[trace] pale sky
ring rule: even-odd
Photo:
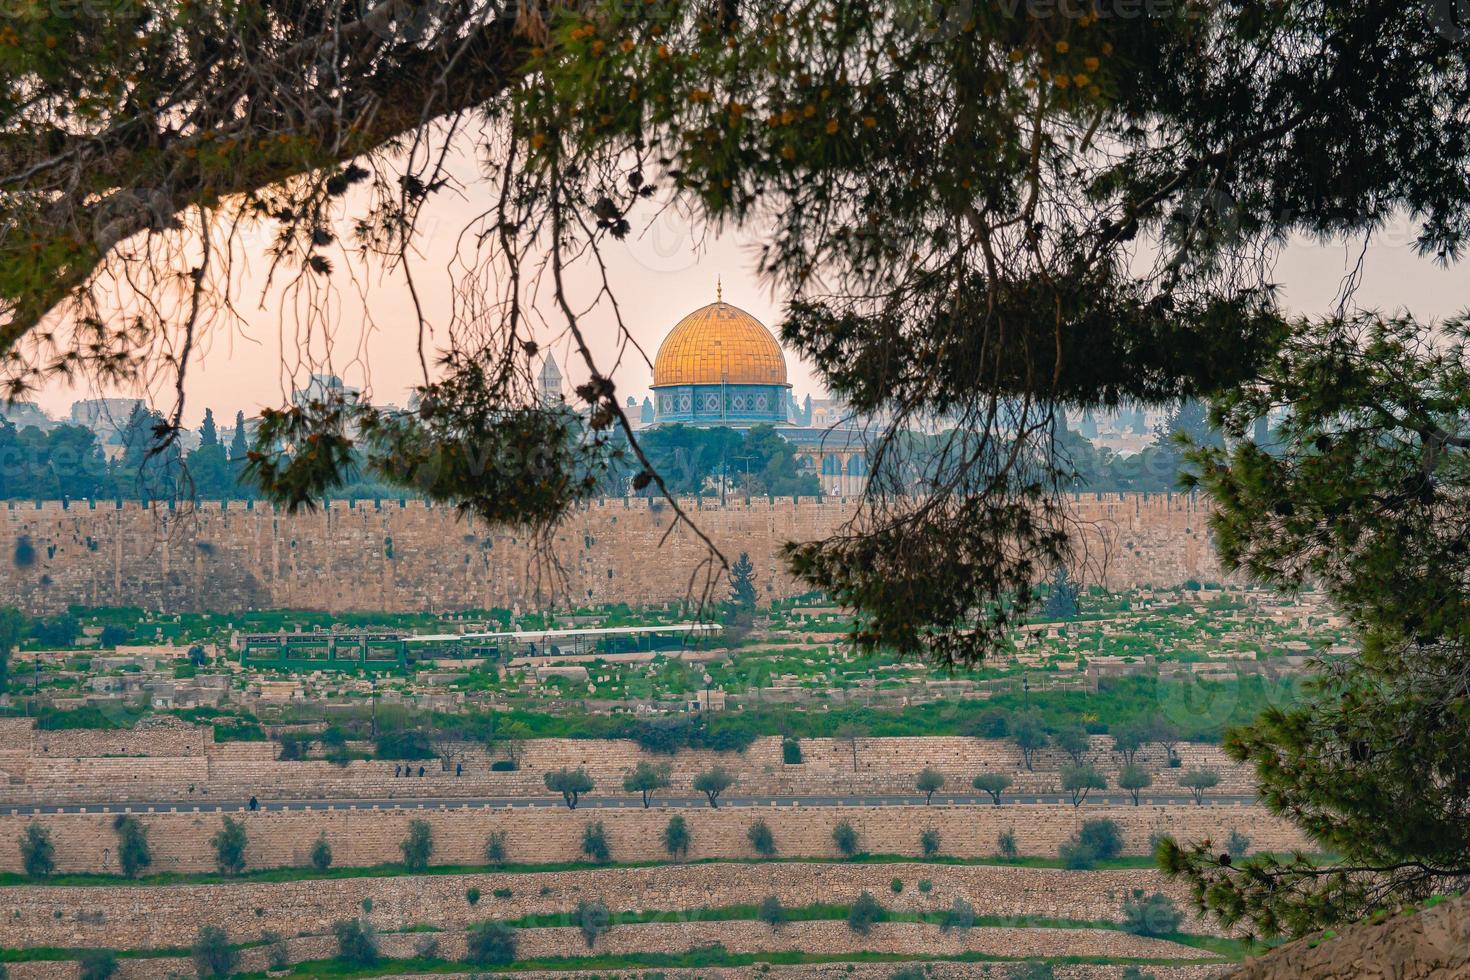
[[[605,250],[610,278],[633,335],[652,359],[662,338],[684,314],[714,299],[717,277],[723,279],[725,300],[745,309],[775,330],[784,298],[771,296],[754,275],[750,232],[709,236],[700,248],[689,225],[669,211],[650,229],[636,227],[625,243],[609,242]],[[254,415],[262,406],[281,406],[290,387],[289,367],[298,364],[294,321],[278,290],[262,300],[260,274],[264,266],[258,239],[251,269],[234,297],[246,323],[237,330],[218,331],[205,342],[189,373],[186,425],[196,425],[208,405],[222,424],[229,424],[238,409]],[[341,267],[331,277],[340,314],[331,366],[352,386],[370,384],[376,401],[405,403],[408,389],[421,379],[414,347],[415,327],[401,276],[379,274],[355,285]],[[1470,307],[1465,267],[1441,268],[1414,253],[1409,224],[1383,232],[1368,250],[1356,305],[1392,311],[1407,309],[1420,318],[1443,317]],[[1274,279],[1282,285],[1284,301],[1293,312],[1321,314],[1333,309],[1343,277],[1357,261],[1358,248],[1297,242],[1281,256]],[[446,268],[466,217],[481,209],[468,199],[442,196],[427,213],[414,277],[431,322],[447,322],[452,278]],[[646,395],[652,372],[642,358],[631,352],[614,376],[621,401]],[[42,391],[36,400],[54,416],[65,417],[73,400],[99,394],[87,384],[71,387],[57,384]],[[788,352],[788,373],[797,397],[823,394],[810,368]],[[612,363],[614,332],[606,315],[589,320],[591,337],[604,366]],[[554,344],[555,357],[572,384],[586,376],[585,368],[564,338]],[[378,329],[364,336],[361,294],[373,314]],[[172,391],[161,389],[152,400],[164,409],[172,405]],[[295,379],[303,383],[309,369],[298,365]],[[365,340],[365,358],[353,356]],[[593,282],[585,269],[576,281]]]

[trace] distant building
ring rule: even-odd
[[[539,403],[544,407],[554,407],[565,403],[563,376],[554,358],[548,354],[537,376],[537,394]]]
[[[774,425],[792,447],[798,469],[818,478],[825,495],[856,495],[866,487],[869,420],[856,418],[840,400],[807,398],[799,405],[791,394],[784,353],[774,335],[752,315],[723,301],[721,289],[715,302],[685,316],[664,339],[654,363],[653,401],[645,400],[638,418],[639,426],[677,424],[744,429],[759,425]]]
[[[100,398],[75,401],[72,405],[70,415],[72,423],[91,429],[103,445],[120,445],[121,434],[135,410],[146,408],[144,401],[138,398]]]
[[[21,401],[9,405],[0,400],[0,416],[19,429],[34,427],[42,431],[47,431],[59,424],[34,403]]]
[[[360,389],[348,386],[336,375],[312,373],[306,386],[293,391],[291,397],[292,404],[298,407],[304,407],[314,402],[326,404],[336,401],[346,402],[355,401],[362,395]]]
[[[721,289],[715,302],[690,313],[679,322],[662,342],[654,363],[653,408],[656,425],[674,423],[742,428],[763,424],[782,426],[790,424],[790,393],[784,354],[774,335],[752,315],[723,301]]]

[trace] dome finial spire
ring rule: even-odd
[[[722,294],[722,277],[717,274],[717,303],[723,303]]]

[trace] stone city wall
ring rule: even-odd
[[[675,524],[672,508],[658,500],[617,498],[595,501],[575,511],[554,533],[548,554],[523,534],[494,531],[460,518],[453,508],[414,501],[342,502],[296,516],[239,502],[207,503],[186,510],[111,503],[11,502],[0,508],[0,594],[30,614],[56,613],[71,604],[139,606],[169,611],[281,608],[405,611],[538,607],[550,602],[651,604],[684,600],[704,563],[706,549],[696,533]],[[1071,500],[1087,560],[1081,578],[1114,587],[1221,579],[1206,526],[1208,507],[1195,496],[1159,494],[1078,495]],[[782,543],[825,538],[856,515],[858,501],[838,498],[759,498],[716,504],[692,499],[683,503],[697,524],[726,554],[749,553],[763,600],[806,591],[784,571],[778,555]],[[16,561],[21,550],[34,556],[28,564]]]
[[[678,864],[557,872],[362,877],[168,886],[10,886],[0,891],[0,948],[53,947],[98,947],[152,949],[188,946],[201,926],[221,925],[237,943],[255,942],[269,932],[283,936],[328,934],[333,923],[372,908],[372,921],[385,932],[426,925],[446,930],[463,929],[477,920],[570,914],[580,900],[601,900],[615,913],[649,910],[672,913],[712,905],[756,905],[773,894],[788,908],[850,903],[867,890],[891,910],[910,912],[946,910],[958,896],[973,904],[977,915],[1121,922],[1121,900],[1135,888],[1167,893],[1182,909],[1190,906],[1188,884],[1167,880],[1160,872],[1140,869],[1079,872],[1037,868],[935,864],[812,864],[793,861],[731,864]],[[1215,932],[1215,926],[1194,920],[1186,931]],[[895,896],[889,885],[897,877],[905,889]],[[480,899],[472,906],[465,895],[478,888]],[[916,886],[922,878],[932,883],[927,895]]]
[[[757,818],[767,821],[781,857],[838,857],[831,831],[843,819],[856,828],[864,852],[919,856],[919,835],[930,828],[940,832],[942,853],[959,857],[982,857],[995,853],[998,834],[1011,829],[1021,854],[1056,857],[1058,846],[1088,820],[1109,817],[1120,824],[1127,854],[1148,854],[1151,835],[1168,833],[1184,839],[1225,839],[1232,830],[1248,834],[1255,849],[1285,851],[1309,846],[1298,830],[1259,807],[1242,805],[1073,806],[1062,804],[1014,804],[1002,806],[814,806],[568,810],[564,808],[460,807],[384,810],[370,808],[240,813],[249,838],[245,859],[249,868],[306,867],[317,835],[326,835],[336,866],[368,866],[396,862],[411,819],[424,819],[434,828],[433,865],[482,865],[488,833],[505,830],[507,858],[512,864],[582,861],[581,845],[586,825],[601,821],[615,862],[667,860],[659,836],[673,812],[684,814],[692,837],[689,859],[755,857],[746,833]],[[139,810],[136,815],[148,829],[154,873],[213,871],[212,836],[222,827],[222,815],[178,808],[182,812]],[[51,831],[60,872],[117,872],[115,817],[106,814],[48,813],[37,818]],[[19,840],[32,816],[10,813],[0,816],[0,871],[21,871]]]
[[[0,803],[45,803],[115,801],[286,799],[472,798],[545,797],[544,772],[564,768],[585,768],[595,781],[597,797],[624,796],[623,777],[641,762],[670,766],[672,786],[663,794],[691,796],[694,776],[712,766],[721,765],[738,778],[732,796],[913,794],[916,774],[930,766],[947,776],[940,797],[976,795],[970,782],[979,772],[1006,772],[1014,779],[1009,795],[1059,792],[1060,770],[1071,758],[1054,748],[1040,751],[1028,770],[1013,742],[952,736],[859,739],[855,756],[850,742],[831,739],[803,739],[801,764],[784,764],[780,737],[759,738],[743,752],[682,751],[673,756],[653,754],[625,740],[537,739],[516,743],[518,771],[490,771],[491,759],[504,757],[505,747],[456,746],[455,762],[464,764],[460,776],[436,759],[422,763],[426,775],[403,775],[403,767],[391,761],[356,760],[340,766],[320,760],[280,761],[274,743],[214,743],[209,726],[158,725],[134,732],[30,731],[26,719],[0,720],[13,735],[11,759],[0,759],[0,768],[13,777],[0,787]],[[1164,748],[1149,744],[1136,757],[1155,778],[1147,793],[1188,795],[1178,784],[1180,776],[1194,766],[1215,769],[1222,779],[1211,795],[1254,796],[1255,782],[1250,767],[1231,761],[1218,746],[1186,743],[1175,747],[1182,765],[1169,768]],[[1108,736],[1093,736],[1091,760],[1114,782],[1121,760]]]

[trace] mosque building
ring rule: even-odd
[[[760,424],[783,426],[792,423],[791,386],[788,382],[784,353],[773,334],[751,314],[723,301],[722,288],[717,291],[717,301],[686,315],[665,338],[654,361],[653,400],[654,424],[676,423],[744,428]]]
[[[815,409],[810,396],[799,406],[792,397],[784,352],[773,333],[750,313],[724,301],[722,287],[717,286],[716,301],[692,312],[679,321],[662,342],[655,359],[651,405],[646,402],[639,422],[643,425],[677,424],[745,429],[758,425],[773,425],[792,446],[798,467],[817,475],[825,494],[846,495],[861,493],[867,478],[867,433],[850,419],[838,423],[834,403],[824,399]],[[814,425],[814,416],[827,416]]]

